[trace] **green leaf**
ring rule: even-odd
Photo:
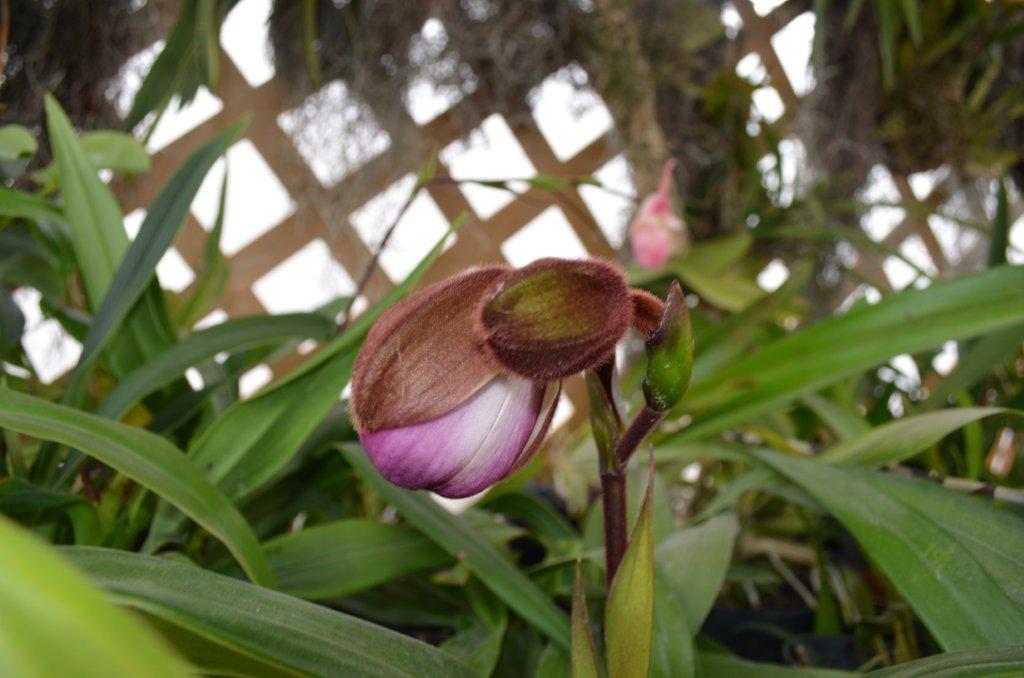
[[[195,31],[196,49],[200,71],[204,77],[205,83],[210,90],[216,91],[219,82],[220,62],[219,23],[217,15],[217,0],[198,0],[196,7]]]
[[[217,214],[214,225],[206,239],[202,268],[198,273],[198,281],[191,296],[183,302],[174,315],[176,323],[180,326],[190,328],[201,318],[209,307],[220,297],[229,276],[229,267],[223,254],[220,249],[220,245],[226,210],[226,203],[229,169],[226,163],[219,195]]]
[[[172,503],[223,542],[253,580],[271,586],[273,579],[257,540],[242,516],[169,441],[150,432],[110,421],[87,413],[0,387],[0,425],[25,434],[77,448],[149,489]]]
[[[832,429],[842,441],[870,430],[870,424],[858,413],[828,398],[815,394],[805,396],[802,400],[816,415]]]
[[[38,150],[38,146],[36,140],[29,130],[23,126],[10,124],[0,127],[0,179],[15,178],[19,176]]]
[[[349,519],[306,529],[266,542],[263,547],[280,591],[306,599],[323,600],[340,598],[415,572],[450,565],[453,558],[417,531],[404,525],[384,524],[362,519]]]
[[[754,455],[806,491],[841,521],[860,543],[864,550],[893,583],[939,643],[947,651],[1018,643],[1024,635],[1024,580],[1019,576],[1024,566],[1024,520],[978,500],[924,481],[907,479],[849,467],[841,467],[764,451]]]
[[[676,596],[684,611],[687,626],[694,635],[701,627],[721,589],[731,560],[735,540],[740,528],[735,514],[727,513],[715,517],[701,524],[674,532],[660,543],[655,550],[655,570],[658,577],[658,598],[671,594]]]
[[[703,652],[698,655],[698,675],[702,678],[734,678],[738,676],[755,676],[759,678],[851,678],[859,674],[842,671],[826,669],[792,667],[766,663],[759,663],[750,661],[731,655],[714,652]]]
[[[103,676],[133,678],[140,676],[187,676],[189,672],[183,662],[175,656],[160,638],[133,616],[111,605],[66,561],[27,532],[0,516],[0,573],[0,672],[4,676]]]
[[[605,628],[606,650],[609,674],[618,678],[647,678],[650,668],[653,631],[654,588],[653,543],[653,523],[651,517],[651,501],[654,475],[652,471],[647,495],[643,503],[626,552],[610,586],[605,608]]]
[[[0,186],[0,215],[50,223],[65,223],[65,218],[63,211],[55,204],[31,194]]]
[[[786,403],[879,364],[896,355],[922,351],[952,339],[962,339],[1020,323],[1024,318],[1024,298],[1018,291],[1024,288],[1024,267],[999,267],[974,275],[939,282],[924,290],[908,290],[889,297],[879,303],[854,309],[777,340],[757,352],[727,364],[692,385],[681,407],[693,413],[694,424],[668,437],[674,441],[702,439],[762,415]],[[701,374],[699,349],[694,374]]]
[[[25,319],[20,309],[14,300],[10,292],[4,287],[0,287],[0,350],[14,349],[20,346],[21,338],[25,328]]]
[[[127,174],[142,174],[149,171],[151,164],[150,158],[143,145],[131,135],[115,131],[101,130],[83,133],[78,139],[78,143],[95,171],[106,170]],[[32,175],[33,180],[42,185],[45,190],[51,190],[57,186],[58,172],[54,162]]]
[[[1017,644],[1009,646],[994,647],[943,654],[925,658],[872,672],[871,676],[881,678],[953,678],[965,676],[1003,676],[1024,675],[1024,645]]]
[[[921,24],[921,9],[918,0],[901,0],[901,6],[903,17],[914,45],[920,47],[923,40]]]
[[[125,130],[131,131],[149,114],[155,111],[160,112],[167,106],[179,85],[184,80],[185,71],[193,67],[195,60],[195,0],[185,0],[181,4],[176,21],[168,36],[164,47],[147,73],[134,98],[131,109],[125,118]]]
[[[347,381],[359,346],[375,320],[389,306],[406,295],[440,253],[448,238],[462,223],[461,217],[424,258],[413,272],[380,302],[364,314],[344,332],[327,343],[308,361],[249,400],[236,403],[206,431],[189,450],[189,458],[234,500],[242,498],[273,476],[292,456],[335,402]],[[181,518],[166,506],[160,506],[146,546],[151,550],[176,534],[181,525]]]
[[[312,338],[321,341],[328,339],[336,328],[333,321],[316,313],[298,313],[273,316],[253,316],[234,319],[191,334],[179,343],[168,348],[138,369],[124,377],[97,410],[97,414],[117,420],[143,397],[181,377],[188,368],[210,359],[222,352],[235,352],[256,347],[275,344],[292,339]]]
[[[110,288],[110,293],[105,295],[86,336],[82,352],[67,389],[73,394],[79,388],[83,388],[91,365],[114,335],[119,326],[153,279],[156,266],[174,240],[203,179],[213,164],[227,149],[248,122],[240,121],[197,149],[175,173],[149,209],[137,236],[119,265]],[[77,400],[73,395],[70,403]]]
[[[583,564],[582,560],[577,559],[571,617],[571,665],[573,678],[599,678],[600,674],[599,663],[590,628],[590,622],[585,591]]]
[[[429,645],[337,611],[175,561],[105,549],[74,547],[62,551],[116,602],[141,611],[181,630],[191,642],[181,648],[203,673],[211,663],[219,664],[210,654],[213,649],[247,658],[251,671],[257,675],[382,676],[472,676],[466,667]]]
[[[19,478],[7,478],[0,481],[0,513],[9,515],[26,514],[37,514],[41,511],[54,510],[65,512],[74,529],[76,543],[90,545],[99,543],[101,534],[97,512],[93,504],[80,495],[67,494],[39,487]]]
[[[422,492],[411,492],[392,485],[381,477],[358,445],[342,445],[339,449],[348,461],[371,487],[388,503],[393,504],[409,523],[462,563],[513,610],[539,630],[566,649],[570,647],[568,618],[542,591],[460,516],[448,513]]]
[[[48,128],[67,218],[71,225],[72,239],[88,297],[93,308],[99,308],[120,262],[128,248],[128,239],[123,227],[121,210],[109,188],[102,182],[80,146],[69,120],[57,101],[48,94],[45,101]]]
[[[957,408],[905,417],[874,428],[858,436],[843,441],[826,450],[817,457],[820,461],[875,466],[903,461],[915,455],[937,443],[950,433],[980,419],[997,415],[1024,417],[1024,412],[1000,408]]]
[[[685,284],[703,299],[712,305],[731,312],[739,312],[765,296],[766,292],[753,281],[734,273],[727,272],[711,273],[689,263],[681,262],[677,267],[680,276]]]
[[[989,374],[997,366],[1013,358],[1019,353],[1024,342],[1024,325],[1016,325],[991,332],[973,341],[960,346],[961,353],[955,370],[933,389],[926,400],[921,405],[922,409],[940,407],[947,402],[948,398],[957,391],[971,389]]]

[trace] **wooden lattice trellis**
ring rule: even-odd
[[[255,282],[316,237],[328,243],[332,256],[355,279],[371,262],[372,253],[347,218],[324,218],[324,214],[342,214],[340,197],[350,212],[419,167],[430,152],[456,141],[487,117],[485,103],[471,95],[420,128],[409,118],[412,141],[405,134],[400,154],[394,148],[371,159],[329,189],[323,186],[278,122],[278,116],[292,106],[287,85],[276,78],[252,88],[228,58],[224,59],[218,96],[224,104],[221,111],[154,155],[152,172],[137,180],[120,180],[114,184],[126,212],[149,204],[169,176],[201,143],[248,113],[253,117],[244,137],[253,144],[296,203],[296,211],[230,258],[231,276],[219,306],[231,316],[266,312],[252,290]],[[583,246],[592,256],[611,257],[615,254],[577,190],[568,187],[558,195],[533,187],[516,196],[510,203],[487,219],[476,216],[458,185],[435,183],[426,190],[449,222],[464,212],[470,216],[456,243],[444,253],[427,275],[427,284],[475,264],[504,260],[500,245],[552,205],[560,208]],[[788,79],[770,39],[797,16],[792,2],[782,4],[764,17],[757,14],[749,0],[735,0],[734,5],[744,23],[734,53],[736,60],[751,52],[759,54],[771,86],[777,90],[789,116],[799,111],[800,97]],[[533,120],[508,121],[518,143],[537,172],[556,176],[592,175],[621,150],[610,131],[567,160],[560,161]],[[905,219],[885,237],[885,245],[896,249],[910,236],[919,236],[940,275],[954,272],[927,220],[908,213]],[[207,233],[191,215],[175,245],[192,269],[200,270]],[[861,256],[855,266],[883,292],[893,289],[878,259]],[[918,199],[910,189],[907,177],[894,176],[901,198],[933,206],[944,200],[945,188],[941,181],[929,196]],[[364,292],[371,303],[383,297],[393,284],[379,267],[370,278]],[[269,367],[279,376],[305,358],[296,353]],[[573,402],[584,403],[581,383],[568,386],[567,395]],[[576,418],[585,413],[586,407],[575,407]],[[443,176],[448,170],[441,161],[439,172]]]

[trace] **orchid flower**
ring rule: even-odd
[[[642,267],[650,269],[661,267],[678,247],[678,242],[683,233],[684,224],[674,211],[669,194],[672,177],[676,162],[673,158],[665,163],[657,192],[645,197],[629,228],[630,240],[634,258]]]
[[[657,328],[662,302],[645,292],[630,289],[618,268],[599,260],[542,259],[521,269],[497,266],[474,269],[426,288],[389,308],[370,330],[353,370],[352,414],[359,436],[372,463],[389,482],[411,489],[428,489],[447,497],[466,497],[482,491],[522,467],[539,447],[551,423],[564,378],[609,361],[620,338],[633,326],[649,337]]]

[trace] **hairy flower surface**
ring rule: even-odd
[[[669,193],[675,160],[669,160],[665,165],[657,192],[646,197],[629,227],[630,241],[634,258],[641,266],[651,269],[661,267],[677,249],[683,236],[684,225],[673,209]]]
[[[414,489],[429,489],[450,498],[476,494],[515,471],[531,457],[548,430],[564,377],[595,367],[610,358],[617,342],[632,325],[647,336],[651,330],[650,316],[659,301],[630,288],[616,266],[597,260],[542,259],[521,269],[490,267],[475,269],[426,288],[390,308],[374,323],[353,369],[352,417],[368,456],[383,476],[395,484]]]

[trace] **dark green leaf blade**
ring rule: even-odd
[[[62,551],[116,602],[144,612],[266,666],[269,673],[304,675],[359,676],[472,676],[466,668],[434,647],[384,628],[324,607],[178,562],[114,550],[72,546]]]
[[[0,425],[28,435],[74,447],[108,465],[174,504],[224,543],[254,581],[272,586],[272,575],[253,532],[242,516],[208,480],[167,440],[150,432],[114,422],[77,410],[4,388],[0,388]]]

